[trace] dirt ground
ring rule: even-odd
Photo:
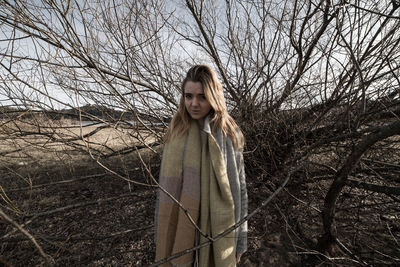
[[[48,169],[45,176],[36,177],[34,185],[49,184],[42,187],[22,190],[11,190],[18,187],[9,184],[16,184],[9,180],[2,181],[8,197],[21,213],[8,212],[19,224],[25,222],[24,228],[34,236],[45,252],[54,258],[56,265],[63,266],[148,266],[154,258],[153,223],[155,196],[155,189],[129,183],[117,177],[113,177],[94,165],[81,169],[76,165],[73,179],[82,179],[61,184],[50,184],[72,178],[67,172],[58,172],[54,169]],[[264,264],[275,266],[288,266],[298,258],[285,244],[285,237],[283,225],[274,208],[269,208],[249,221],[249,251],[243,255],[241,266],[265,266]],[[19,233],[8,234],[12,228],[2,224],[0,230],[0,235],[3,236],[0,251],[2,261],[11,266],[31,266],[40,265],[43,261],[30,241],[21,241],[27,239]],[[248,181],[249,197],[249,210],[256,209],[260,196],[268,194],[268,190],[259,188],[256,184]],[[147,182],[143,177],[142,171],[132,169],[129,176],[140,182]]]
[[[151,185],[151,178],[135,152],[103,159],[90,157],[86,152],[69,152],[58,147],[50,149],[44,145],[41,150],[34,146],[24,146],[24,150],[1,156],[0,162],[0,203],[2,210],[32,235],[47,254],[53,258],[56,266],[149,266],[154,258],[153,224],[156,191]],[[322,179],[317,181],[307,179],[302,175],[298,175],[292,179],[284,190],[259,212],[249,220],[248,250],[242,257],[241,266],[331,266],[336,264],[325,260],[321,254],[316,264],[310,264],[309,258],[319,254],[314,249],[321,230],[321,211],[323,203],[323,197],[330,182]],[[355,244],[365,244],[382,248],[392,257],[399,257],[400,251],[397,241],[400,233],[399,221],[400,215],[396,202],[391,202],[386,198],[363,210],[357,210],[357,203],[368,203],[370,196],[365,192],[349,189],[344,193],[338,208],[338,230],[341,234],[339,239],[345,244],[351,244],[357,253],[363,253],[364,247],[355,248]],[[31,241],[8,224],[0,223],[0,263],[6,266],[39,266],[45,263]],[[274,191],[281,181],[279,177],[247,176],[247,185],[249,200],[249,212],[254,211]],[[140,154],[154,177],[158,177],[159,155],[145,149]],[[351,227],[356,223],[362,226],[356,229],[362,229],[363,233],[379,233],[383,235],[366,238]],[[357,266],[349,260],[344,260],[342,266]],[[334,257],[350,257],[340,251]],[[386,266],[383,260],[377,262],[376,266]],[[364,257],[376,257],[365,252]],[[109,132],[103,132],[104,136],[110,136]],[[389,213],[382,211],[383,207],[388,209]],[[390,233],[394,236],[382,238]],[[155,147],[155,151],[160,151],[160,147]],[[389,231],[386,226],[390,224]]]
[[[154,256],[153,225],[156,191],[151,185],[151,179],[134,153],[108,158],[99,162],[114,173],[110,173],[85,152],[69,151],[70,147],[52,142],[46,142],[46,137],[33,135],[19,139],[6,139],[1,144],[1,151],[10,151],[10,147],[21,148],[0,158],[1,205],[4,211],[16,222],[20,224],[35,238],[46,254],[50,255],[58,266],[146,266],[152,263]],[[285,266],[296,260],[296,256],[288,254],[282,239],[282,223],[278,219],[278,215],[272,205],[249,221],[249,235],[248,252],[242,256],[241,266],[263,266],[268,263],[277,266]],[[43,260],[31,241],[8,225],[0,223],[0,259],[5,266],[35,266],[43,264]],[[91,137],[101,144],[105,143],[115,149],[128,143],[132,137],[127,135],[119,129],[103,129]],[[263,197],[271,193],[269,189],[248,178],[249,210],[255,209]],[[78,125],[62,131],[53,125],[51,129],[54,135],[74,137],[96,130],[96,126],[85,127],[82,131]],[[160,157],[148,150],[142,153],[142,158],[152,170],[152,174],[157,177]],[[119,175],[135,182],[130,182],[121,178]],[[2,133],[8,137],[14,133]],[[83,143],[81,139],[75,143]],[[156,151],[161,151],[159,146]]]

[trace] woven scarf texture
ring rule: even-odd
[[[193,121],[186,135],[176,138],[165,144],[160,174],[160,185],[182,204],[196,223],[200,221],[200,227],[203,232],[212,237],[216,236],[228,228],[235,224],[235,217],[234,202],[227,172],[226,161],[220,147],[225,140],[218,142],[207,125],[203,141],[197,122]],[[196,230],[184,212],[166,193],[160,192],[158,203],[158,214],[156,214],[156,261],[192,247],[196,244]],[[197,265],[202,267],[215,266],[236,266],[235,232],[233,231],[222,238],[207,246],[200,249],[196,258],[194,252],[188,253],[161,266],[190,266]],[[209,240],[200,235],[200,243]]]

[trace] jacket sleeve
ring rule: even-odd
[[[239,176],[241,200],[241,213],[240,219],[241,219],[248,215],[248,198],[247,194],[246,181],[244,165],[243,154],[241,149],[238,156],[239,160]],[[237,253],[243,253],[247,251],[247,242],[248,224],[246,220],[242,225],[239,226],[238,231],[238,240],[237,247],[236,249]]]

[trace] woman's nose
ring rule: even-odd
[[[192,106],[197,106],[199,103],[197,99],[195,98],[193,98],[192,102]]]

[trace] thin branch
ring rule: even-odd
[[[150,224],[152,225],[147,225],[142,227],[130,229],[125,230],[112,233],[105,235],[100,236],[96,235],[98,233],[94,233],[93,236],[88,236],[88,234],[80,235],[81,234],[68,236],[58,236],[54,237],[52,236],[46,236],[38,235],[37,234],[36,239],[40,240],[40,239],[44,240],[55,241],[66,241],[64,240],[73,241],[97,241],[104,240],[117,237],[117,236],[124,235],[141,231],[144,231],[150,229],[154,227],[154,225]],[[0,238],[1,243],[2,242],[20,242],[30,240],[29,238],[15,237],[8,237],[6,238]]]
[[[24,219],[25,218],[34,217],[38,217],[50,215],[61,212],[64,212],[69,210],[83,207],[93,205],[99,205],[112,201],[127,197],[136,196],[140,196],[138,192],[134,192],[130,193],[124,194],[114,197],[99,199],[92,201],[91,201],[80,203],[69,205],[51,210],[37,213],[27,214],[23,214]]]
[[[360,188],[370,191],[387,194],[390,195],[400,195],[400,187],[398,186],[389,186],[374,184],[363,182],[358,180],[348,179],[347,178],[346,185],[353,187]]]
[[[45,261],[48,266],[52,266],[54,263],[52,258],[44,252],[40,245],[39,245],[34,237],[27,231],[18,224],[4,213],[2,209],[0,209],[0,216],[2,219],[3,220],[11,225],[16,228],[32,242],[40,254],[41,256]]]

